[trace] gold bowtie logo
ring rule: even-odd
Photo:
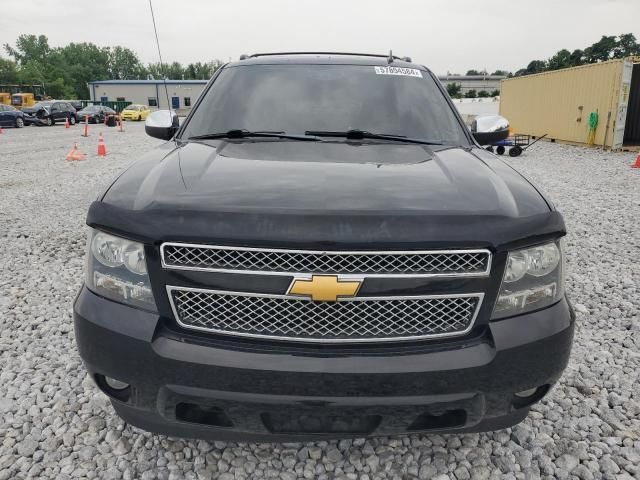
[[[314,301],[336,302],[338,298],[351,297],[355,296],[362,284],[362,280],[340,280],[338,276],[320,275],[314,275],[309,279],[294,279],[289,289],[288,294],[310,297]]]

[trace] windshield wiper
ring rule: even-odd
[[[397,135],[373,133],[357,129],[354,129],[346,131],[306,131],[304,134],[317,137],[343,137],[352,140],[373,139],[386,140],[409,143],[432,145],[442,145],[442,141],[436,141],[425,139],[410,138],[405,136]]]
[[[308,141],[317,141],[320,139],[305,135],[298,135],[288,134],[283,131],[251,131],[244,129],[234,129],[224,132],[214,133],[199,135],[188,137],[188,140],[228,139],[259,138],[277,138],[297,140]]]

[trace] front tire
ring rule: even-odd
[[[53,120],[51,117],[47,117],[45,120],[46,127],[47,126],[53,126],[55,122]]]
[[[74,116],[72,114],[69,118],[69,124],[72,126],[76,124],[76,120]]]
[[[23,118],[19,117],[17,117],[15,123],[15,127],[18,128],[23,128],[24,126],[24,122]]]

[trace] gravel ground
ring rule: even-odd
[[[142,124],[126,124],[126,133],[103,128],[109,156],[105,159],[95,158],[98,127],[92,127],[90,138],[82,138],[78,127],[7,129],[0,137],[0,372],[0,479],[122,478],[127,479],[221,479],[266,478],[435,479],[542,478],[619,479],[640,478],[640,219],[640,171],[629,168],[634,156],[545,143],[536,145],[521,158],[506,160],[538,183],[562,209],[568,224],[568,289],[578,314],[578,328],[571,363],[559,385],[535,408],[524,423],[512,429],[488,434],[415,436],[303,444],[241,444],[180,440],[152,435],[123,424],[86,375],[74,344],[71,304],[81,283],[86,230],[83,226],[87,207],[109,180],[141,152],[160,142],[144,135]],[[85,162],[69,163],[63,159],[75,140],[89,155]]]

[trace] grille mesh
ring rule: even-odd
[[[278,297],[256,297],[218,292],[214,292],[174,289],[170,291],[178,321],[185,327],[221,333],[279,337],[303,340],[368,340],[391,339],[399,337],[421,337],[462,334],[470,328],[480,297],[415,298],[411,299],[378,299],[354,301],[318,302]]]
[[[165,244],[162,251],[164,264],[169,267],[227,270],[297,273],[376,274],[481,274],[488,271],[489,254],[485,251],[457,252],[403,252],[399,253],[371,252],[348,253],[304,252],[259,249],[253,250],[236,249],[232,247],[214,247]]]

